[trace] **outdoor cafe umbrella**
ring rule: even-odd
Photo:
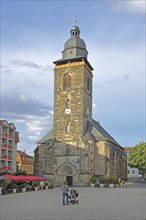
[[[35,181],[36,180],[37,181],[41,181],[46,179],[44,177],[34,176],[28,176],[28,179],[31,181]]]
[[[5,174],[4,176],[3,174],[4,178],[12,179],[10,180],[15,181],[36,181],[34,180],[38,181],[41,181],[45,179],[44,177],[34,176],[25,176],[19,175],[17,176]]]
[[[16,181],[17,180],[16,177],[17,176],[6,174],[2,176],[4,176],[4,178],[11,179],[12,181]]]

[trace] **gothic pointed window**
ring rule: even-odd
[[[71,85],[71,77],[67,72],[64,76],[63,81],[63,89],[65,90],[70,89]]]
[[[66,101],[66,108],[70,108],[70,100],[68,98]]]
[[[88,76],[87,78],[87,88],[88,92],[90,88],[90,80]]]
[[[66,133],[70,133],[70,125],[71,124],[67,123],[66,128]]]
[[[66,150],[65,154],[66,152],[66,155],[70,155],[70,147],[68,146],[67,145],[65,150]]]

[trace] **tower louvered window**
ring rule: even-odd
[[[68,73],[64,75],[63,82],[63,89],[65,90],[70,89],[71,85],[71,77]]]

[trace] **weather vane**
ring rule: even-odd
[[[76,15],[74,20],[75,24],[76,27],[77,21],[78,16]]]

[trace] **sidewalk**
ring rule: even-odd
[[[61,201],[61,192],[60,188],[56,188],[49,190],[45,190],[34,192],[30,192],[14,194],[11,194],[0,196],[0,219],[3,220],[146,220],[145,210],[146,200],[145,201],[146,192],[145,188],[143,184],[136,187],[118,188],[104,188],[76,187],[79,193],[79,204],[64,206],[62,206]]]

